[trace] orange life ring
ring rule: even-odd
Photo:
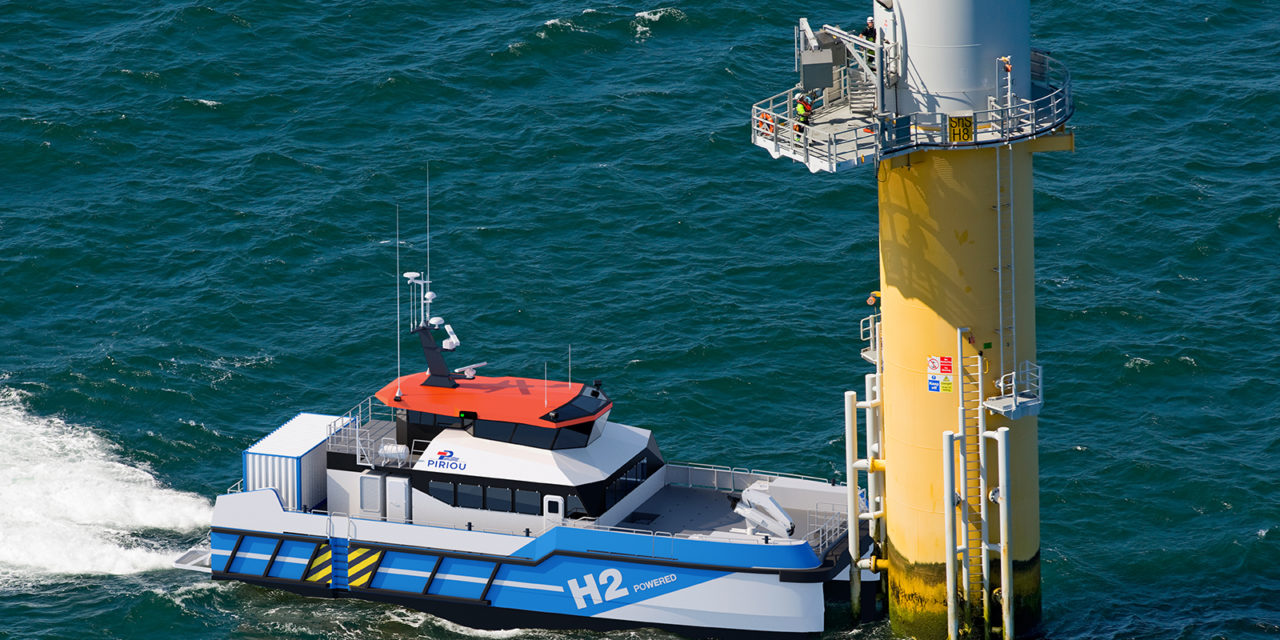
[[[765,111],[757,122],[758,128],[769,134],[773,134],[774,132],[773,118],[771,114]]]

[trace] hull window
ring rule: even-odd
[[[508,488],[492,487],[488,487],[485,492],[485,508],[492,511],[509,512],[512,510],[512,490]]]
[[[484,507],[483,487],[474,484],[458,483],[457,488],[457,506],[467,508],[479,509]]]
[[[432,497],[451,506],[455,505],[454,488],[454,483],[433,480],[428,483],[428,494]]]

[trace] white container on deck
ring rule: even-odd
[[[305,510],[315,508],[326,496],[326,462],[327,450],[324,446],[329,434],[329,426],[339,417],[308,413],[302,412],[243,452],[244,490],[249,491],[271,488],[276,490],[285,509],[290,510]]]

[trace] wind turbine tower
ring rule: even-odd
[[[878,183],[880,310],[862,321],[863,357],[875,365],[862,396],[846,393],[851,496],[865,480],[869,505],[865,511],[850,498],[851,522],[865,523],[874,544],[861,568],[882,572],[892,630],[916,638],[1011,637],[1034,630],[1041,611],[1037,419],[1045,398],[1036,354],[1033,225],[1033,153],[1074,149],[1074,135],[1065,125],[1074,111],[1067,68],[1030,43],[1029,0],[874,0],[871,25],[815,27],[802,17],[795,31],[796,86],[755,104],[751,112],[752,142],[776,157],[801,162],[812,171],[839,172],[868,165]],[[864,459],[855,461],[859,411],[863,412]],[[851,571],[856,611],[859,571]],[[851,543],[859,538],[859,527],[850,526]]]

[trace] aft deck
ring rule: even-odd
[[[733,528],[743,528],[743,518],[734,513],[732,495],[711,489],[693,488],[667,485],[621,522],[619,526],[681,536],[707,534],[718,531],[728,533]]]
[[[705,465],[669,464],[665,466],[666,484],[647,500],[620,521],[617,527],[606,528],[680,538],[709,538],[759,544],[783,543],[787,540],[809,542],[821,556],[842,538],[848,528],[843,485],[834,485],[824,479]],[[743,490],[758,480],[770,481],[771,493],[795,524],[795,531],[784,539],[764,532],[747,533],[746,521],[733,510]],[[597,527],[592,521],[566,522],[570,526]]]

